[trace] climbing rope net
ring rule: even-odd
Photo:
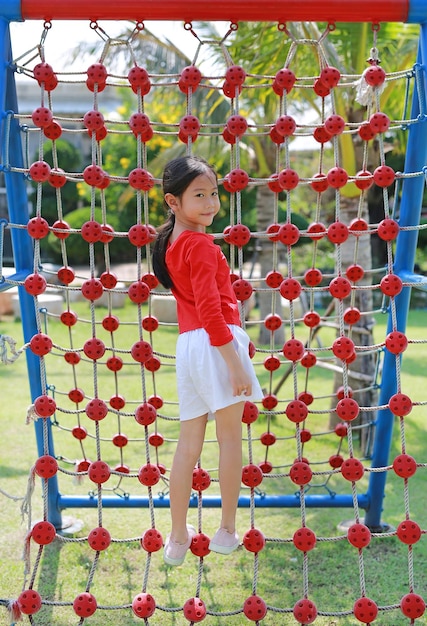
[[[404,178],[424,176],[422,170],[402,175],[385,162],[390,138],[414,124],[406,104],[415,81],[421,81],[419,67],[390,71],[380,64],[377,44],[378,28],[374,26],[367,70],[360,76],[338,70],[328,55],[328,39],[336,27],[329,25],[314,38],[280,24],[277,36],[284,40],[281,63],[270,74],[256,74],[233,61],[233,37],[238,26],[232,23],[224,38],[204,40],[188,22],[184,29],[198,40],[196,55],[181,71],[156,74],[146,69],[137,44],[144,35],[143,23],[123,38],[111,38],[95,21],[90,26],[99,33],[103,49],[89,65],[55,73],[43,46],[53,24],[46,22],[40,45],[15,61],[17,71],[40,85],[40,103],[31,113],[6,112],[3,170],[31,181],[34,188],[34,215],[25,223],[3,222],[1,231],[26,231],[32,241],[34,265],[25,278],[1,276],[5,286],[17,286],[34,304],[36,331],[19,351],[10,338],[2,337],[2,359],[11,362],[26,350],[36,358],[41,391],[27,412],[38,428],[41,453],[31,471],[29,493],[37,476],[43,485],[43,519],[30,526],[26,541],[26,572],[23,592],[9,604],[13,619],[25,614],[33,624],[44,607],[59,607],[83,622],[104,610],[126,611],[150,624],[176,623],[179,615],[188,623],[227,618],[227,623],[284,623],[289,614],[298,624],[337,624],[348,618],[371,624],[380,614],[412,623],[425,612],[425,602],[416,589],[412,547],[425,531],[409,514],[409,479],[423,464],[406,452],[405,418],[420,402],[410,398],[402,388],[400,362],[402,353],[416,343],[399,328],[395,300],[408,285],[393,271],[396,238],[421,226],[400,226],[398,200]],[[241,305],[242,321],[252,339],[252,359],[266,395],[258,406],[247,401],[243,415],[245,456],[241,505],[249,508],[251,524],[243,536],[243,548],[253,560],[253,575],[246,594],[227,612],[202,596],[202,578],[210,561],[203,506],[219,506],[213,437],[209,439],[194,474],[191,506],[197,508],[198,531],[190,550],[199,561],[194,595],[182,604],[161,602],[151,571],[162,547],[166,528],[159,528],[157,507],[168,506],[168,475],[179,423],[174,377],[174,344],[177,331],[172,296],[160,288],[151,268],[150,247],[161,219],[160,180],[162,167],[172,154],[207,154],[217,148],[222,205],[228,210],[228,225],[214,236],[229,256],[234,289]],[[359,591],[339,606],[316,606],[316,590],[309,585],[310,556],[328,541],[347,542],[357,551]],[[45,598],[35,589],[44,550],[56,539],[63,544],[88,544],[93,552],[86,581],[75,597]],[[408,593],[382,604],[369,594],[364,569],[364,551],[371,542],[397,537],[408,549]],[[141,589],[130,601],[102,605],[92,589],[113,543],[136,543],[146,552]],[[277,606],[259,593],[267,546],[288,544],[303,557],[301,583],[292,606]],[[397,529],[365,525],[360,509],[368,508],[367,479],[390,472],[401,478],[406,511]],[[83,537],[66,536],[54,522],[48,490],[57,478],[68,482],[69,496],[59,495],[60,507],[94,507],[98,525]],[[390,465],[370,466],[377,415],[387,409],[399,423],[401,449]],[[136,537],[113,538],[105,521],[105,507],[143,506],[149,509],[149,527]],[[322,536],[307,524],[308,506],[334,506],[350,506],[354,520],[339,536]],[[288,506],[299,510],[295,527],[268,538],[257,525],[256,506]],[[84,84],[92,103],[83,117],[65,116],[56,104],[57,87],[72,90]],[[79,172],[62,169],[60,139],[88,146],[86,163]],[[79,223],[69,223],[63,207],[63,191],[74,184],[89,208]],[[391,118],[382,111],[381,95],[398,80],[406,84],[403,111]],[[391,355],[398,387],[383,405],[377,399],[384,354]],[[374,235],[382,241],[385,263],[373,270],[364,256]],[[16,121],[23,136],[25,158],[21,166],[7,143]],[[251,218],[245,206],[258,191],[267,189],[267,213]],[[380,189],[382,218],[372,222],[366,209],[369,189]],[[373,339],[373,318],[389,311],[391,324],[384,338]],[[44,240],[55,244],[63,263],[58,269],[43,262]],[[298,75],[299,61],[308,49],[319,67],[312,75]],[[349,144],[358,145],[360,169],[346,170],[344,156]],[[72,268],[70,244],[88,251],[86,268]],[[127,231],[114,226],[124,201],[133,208]],[[45,190],[54,188],[56,219],[45,218]],[[113,114],[103,107],[113,90],[127,104]],[[131,59],[127,71],[118,73],[108,67],[119,52]],[[206,49],[220,61],[208,72],[200,70],[199,58]],[[345,119],[342,104],[347,98],[358,103],[362,116]],[[292,151],[294,141],[310,142],[310,153]],[[114,263],[119,248],[126,251],[127,264]],[[271,103],[261,114],[249,102]],[[52,305],[59,295],[62,310],[56,313]],[[307,219],[304,226],[295,217],[299,211]],[[32,549],[38,552],[31,568],[29,558]],[[257,174],[250,172],[258,158]]]

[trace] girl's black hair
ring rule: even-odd
[[[216,173],[213,167],[202,158],[191,155],[179,157],[172,160],[166,165],[163,176],[163,192],[164,196],[169,193],[180,198],[185,191],[195,178],[204,174],[210,173],[217,177]],[[164,206],[168,213],[168,217],[164,224],[159,228],[156,240],[153,247],[152,257],[153,269],[154,273],[160,282],[165,288],[170,289],[173,287],[173,282],[168,271],[165,260],[166,253],[168,242],[173,230],[175,222],[175,216],[164,200]]]

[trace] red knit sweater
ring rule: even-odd
[[[208,333],[211,345],[216,346],[224,345],[233,339],[228,324],[241,325],[237,301],[231,284],[229,267],[226,259],[219,246],[214,243],[212,235],[191,231],[184,231],[168,248],[166,254],[166,264],[174,285],[172,292],[177,302],[177,311],[179,331],[181,333],[200,328],[204,328]]]

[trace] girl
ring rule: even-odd
[[[169,211],[168,219],[159,231],[153,250],[153,270],[163,286],[171,290],[176,299],[179,333],[176,351],[177,384],[180,412],[180,434],[170,474],[170,502],[172,529],[165,542],[164,561],[170,565],[181,565],[195,533],[195,528],[186,525],[193,470],[201,454],[208,417],[215,417],[217,438],[219,446],[219,479],[222,509],[220,528],[210,542],[210,550],[227,555],[240,546],[235,524],[242,470],[241,419],[245,401],[262,399],[262,392],[248,354],[249,338],[241,327],[237,301],[231,283],[229,266],[220,248],[206,232],[220,208],[216,173],[206,161],[193,156],[185,156],[173,160],[166,166],[163,178],[164,202]]]

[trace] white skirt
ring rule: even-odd
[[[243,395],[235,396],[230,382],[228,368],[218,348],[210,344],[209,336],[204,329],[197,329],[180,334],[177,341],[176,358],[177,386],[181,421],[190,420],[208,414],[209,419],[213,418],[216,411],[236,403],[244,401],[260,401],[263,397],[262,389],[256,377],[253,365],[249,356],[249,338],[247,334],[240,326],[230,325],[230,329],[233,334],[235,347],[247,372],[252,380],[252,392],[250,396]]]

